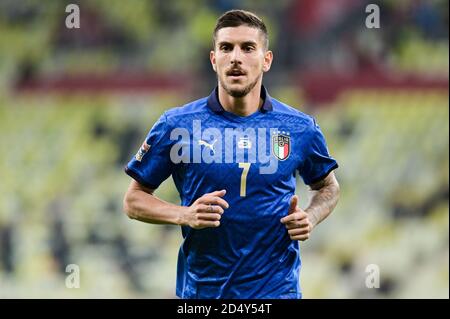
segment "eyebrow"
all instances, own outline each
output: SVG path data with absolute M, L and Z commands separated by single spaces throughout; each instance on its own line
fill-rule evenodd
M 240 44 L 242 46 L 246 46 L 250 45 L 257 46 L 257 43 L 254 41 L 245 41 Z M 218 45 L 219 47 L 223 45 L 229 45 L 233 46 L 234 44 L 227 41 L 222 41 L 218 43 Z

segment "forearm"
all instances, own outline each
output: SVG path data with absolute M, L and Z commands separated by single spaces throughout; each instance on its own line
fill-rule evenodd
M 150 194 L 141 190 L 134 190 L 133 192 L 129 192 L 125 197 L 124 202 L 124 210 L 130 218 L 147 223 L 158 224 L 164 224 L 183 225 L 182 215 L 186 207 L 180 206 L 163 201 L 152 194 Z
M 317 185 L 311 189 L 312 195 L 311 200 L 308 206 L 305 211 L 309 216 L 311 223 L 315 226 L 328 217 L 333 210 L 336 206 L 338 201 L 340 192 L 339 185 L 333 175 L 328 179 L 324 181 L 322 185 Z

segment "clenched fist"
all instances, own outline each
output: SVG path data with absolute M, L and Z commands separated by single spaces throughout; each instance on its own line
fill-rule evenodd
M 189 226 L 195 229 L 201 229 L 209 227 L 220 227 L 220 222 L 221 216 L 224 212 L 224 209 L 228 209 L 229 205 L 222 197 L 226 194 L 226 190 L 220 190 L 205 194 L 199 198 L 190 206 L 185 209 L 183 216 L 183 225 Z

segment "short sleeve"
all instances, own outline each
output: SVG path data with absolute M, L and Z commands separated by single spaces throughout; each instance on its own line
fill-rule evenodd
M 334 169 L 338 168 L 338 164 L 336 160 L 330 156 L 328 150 L 324 136 L 315 120 L 313 119 L 312 129 L 308 135 L 309 141 L 308 145 L 305 149 L 302 163 L 298 168 L 300 174 L 305 184 L 310 185 L 315 183 L 326 177 Z
M 125 172 L 139 183 L 148 188 L 155 189 L 165 180 L 171 175 L 174 165 L 170 159 L 170 152 L 171 144 L 169 128 L 165 114 L 163 114 L 156 123 L 155 123 L 137 152 L 125 167 Z

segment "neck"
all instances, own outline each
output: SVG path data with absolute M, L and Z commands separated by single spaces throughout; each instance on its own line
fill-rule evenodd
M 239 98 L 234 97 L 228 94 L 223 87 L 219 83 L 218 90 L 218 95 L 219 101 L 223 108 L 227 111 L 235 114 L 239 116 L 248 116 L 258 111 L 261 106 L 262 106 L 263 102 L 261 98 L 261 83 L 258 83 L 247 95 Z

